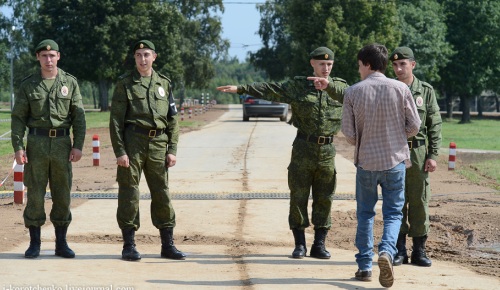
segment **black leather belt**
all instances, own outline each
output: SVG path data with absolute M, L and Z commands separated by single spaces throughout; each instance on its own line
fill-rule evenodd
M 29 134 L 33 135 L 42 136 L 47 136 L 53 138 L 65 136 L 69 136 L 70 134 L 70 128 L 53 129 L 33 128 L 29 128 Z
M 129 128 L 133 131 L 147 136 L 150 138 L 154 138 L 161 135 L 165 132 L 165 129 L 148 129 L 135 125 L 127 125 L 127 128 Z
M 322 136 L 306 135 L 298 132 L 297 134 L 297 138 L 300 139 L 310 142 L 316 143 L 320 145 L 326 145 L 332 143 L 333 143 L 334 136 L 333 135 L 329 136 Z
M 425 145 L 425 140 L 415 140 L 411 141 L 408 141 L 409 150 L 410 149 L 417 148 L 423 145 Z

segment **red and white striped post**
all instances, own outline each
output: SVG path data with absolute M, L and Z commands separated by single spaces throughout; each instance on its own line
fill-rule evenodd
M 25 200 L 26 200 L 23 180 L 24 172 L 24 164 L 18 164 L 16 163 L 14 167 L 14 203 L 19 204 L 25 204 Z
M 189 119 L 193 118 L 192 117 L 192 110 L 193 109 L 189 108 L 188 113 Z
M 181 121 L 185 120 L 184 119 L 184 109 L 182 106 L 181 111 Z
M 456 153 L 456 145 L 454 142 L 450 142 L 449 149 L 449 161 L 448 170 L 453 170 L 455 169 Z
M 96 134 L 94 134 L 92 139 L 93 153 L 93 166 L 99 166 L 100 156 L 100 145 L 99 136 Z

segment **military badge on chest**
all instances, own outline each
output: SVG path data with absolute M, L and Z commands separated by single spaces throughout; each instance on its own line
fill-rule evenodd
M 423 105 L 423 98 L 419 96 L 415 101 L 417 106 L 420 107 Z
M 164 91 L 163 87 L 159 87 L 158 90 L 158 92 L 161 97 L 165 97 L 165 89 Z
M 69 91 L 67 86 L 63 86 L 61 89 L 61 93 L 63 96 L 67 96 Z

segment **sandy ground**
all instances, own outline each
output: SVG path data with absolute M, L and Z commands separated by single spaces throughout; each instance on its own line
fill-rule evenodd
M 447 171 L 447 155 L 443 154 L 439 162 L 439 169 L 430 177 L 433 196 L 430 206 L 431 229 L 428 242 L 428 254 L 432 259 L 459 263 L 481 274 L 500 278 L 500 233 L 499 229 L 500 207 L 500 194 L 490 187 L 493 181 L 486 181 L 482 184 L 472 184 L 452 171 Z M 73 191 L 96 192 L 110 190 L 115 183 L 115 173 L 116 167 L 107 129 L 89 129 L 82 160 L 74 165 L 74 174 Z M 0 225 L 2 232 L 0 247 L 5 251 L 16 247 L 19 243 L 27 241 L 27 231 L 23 225 L 22 212 L 25 206 L 13 204 L 11 198 L 0 199 Z M 328 247 L 350 250 L 355 250 L 354 241 L 356 224 L 355 211 L 344 211 L 332 209 L 333 226 L 327 241 Z M 234 246 L 234 257 L 244 254 L 244 249 L 237 239 L 228 239 L 199 236 L 191 236 L 187 238 L 178 240 L 177 244 L 193 245 L 206 244 Z M 121 237 L 114 235 L 102 235 L 80 236 L 68 236 L 69 242 L 82 242 L 89 241 L 100 243 L 121 244 Z M 95 133 L 99 135 L 101 144 L 101 156 L 100 165 L 108 174 L 96 174 L 96 169 L 92 165 L 92 137 Z M 457 167 L 473 165 L 476 160 L 486 158 L 500 160 L 500 154 L 464 154 L 458 155 Z M 193 118 L 207 123 L 219 117 L 225 111 L 223 105 Z M 353 148 L 347 144 L 341 135 L 336 140 L 337 152 L 346 158 L 352 159 Z M 2 156 L 0 174 L 5 177 L 12 163 L 13 156 Z M 146 235 L 137 235 L 137 244 L 158 244 L 158 238 Z M 83 199 L 74 199 L 71 207 L 77 207 L 87 201 Z M 4 190 L 12 189 L 12 176 L 5 184 Z M 377 215 L 376 222 L 378 230 L 382 223 L 380 215 Z M 48 199 L 46 209 L 48 213 L 52 203 Z M 376 241 L 382 232 L 376 231 Z M 312 235 L 312 229 L 308 229 Z

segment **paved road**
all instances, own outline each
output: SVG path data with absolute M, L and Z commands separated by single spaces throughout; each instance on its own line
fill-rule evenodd
M 70 260 L 53 256 L 54 236 L 52 226 L 42 228 L 42 256 L 34 261 L 23 258 L 27 242 L 10 251 L 0 251 L 0 289 L 326 289 L 380 289 L 377 279 L 378 269 L 374 263 L 374 281 L 369 283 L 357 281 L 352 278 L 357 268 L 354 259 L 354 252 L 329 247 L 333 257 L 330 261 L 307 258 L 299 260 L 289 258 L 294 241 L 287 224 L 288 203 L 287 199 L 218 199 L 222 194 L 232 191 L 247 194 L 251 192 L 286 192 L 286 172 L 294 129 L 276 120 L 266 119 L 241 123 L 241 112 L 237 106 L 217 122 L 202 130 L 183 135 L 179 152 L 178 165 L 171 170 L 172 191 L 179 195 L 197 193 L 213 194 L 216 198 L 205 200 L 174 200 L 177 216 L 175 235 L 177 246 L 189 255 L 186 261 L 173 261 L 159 258 L 160 247 L 158 233 L 149 220 L 149 200 L 141 200 L 141 230 L 137 233 L 151 239 L 154 243 L 137 243 L 143 259 L 137 263 L 120 261 L 121 245 L 119 239 L 120 233 L 115 221 L 116 199 L 90 200 L 73 210 L 73 222 L 69 231 L 70 238 L 78 235 L 80 242 L 69 242 L 77 256 Z M 431 269 L 406 265 L 396 268 L 396 281 L 393 289 L 500 289 L 500 280 L 479 275 L 453 263 L 434 261 Z M 338 155 L 339 177 L 345 185 L 340 191 L 347 194 L 353 194 L 354 167 Z M 334 208 L 347 211 L 355 207 L 354 200 L 334 200 Z M 306 239 L 311 242 L 313 237 L 308 234 Z

